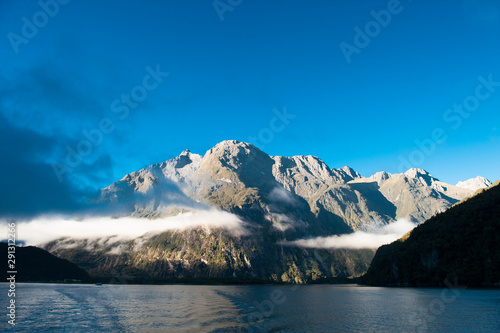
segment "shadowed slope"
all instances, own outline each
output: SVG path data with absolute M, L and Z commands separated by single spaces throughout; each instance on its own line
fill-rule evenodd
M 416 228 L 408 235 L 397 241 L 379 248 L 367 273 L 363 278 L 364 283 L 372 285 L 441 285 L 447 281 L 456 281 L 463 285 L 491 285 L 500 283 L 500 182 L 496 182 L 493 187 L 477 191 L 476 195 L 462 201 L 446 211 L 435 216 Z
M 44 250 L 36 247 L 29 246 L 27 247 L 15 247 L 16 279 L 17 282 L 39 282 L 62 281 L 66 279 L 73 279 L 80 280 L 84 282 L 88 281 L 89 277 L 88 273 L 74 264 L 66 260 L 57 257 Z M 5 282 L 8 275 L 6 272 L 12 270 L 7 268 L 7 257 L 8 247 L 7 243 L 0 243 L 0 253 L 5 260 L 2 260 L 0 267 L 2 274 L 2 281 Z

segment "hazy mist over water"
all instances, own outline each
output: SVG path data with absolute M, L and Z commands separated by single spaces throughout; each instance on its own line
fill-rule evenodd
M 500 304 L 500 290 L 387 288 L 369 287 L 350 285 L 272 286 L 219 286 L 173 285 L 150 286 L 142 285 L 103 285 L 19 284 L 17 290 L 17 323 L 15 332 L 252 332 L 479 332 L 500 332 L 500 318 L 498 311 Z M 8 285 L 1 283 L 1 294 L 5 293 Z M 7 322 L 1 321 L 0 329 L 5 331 Z

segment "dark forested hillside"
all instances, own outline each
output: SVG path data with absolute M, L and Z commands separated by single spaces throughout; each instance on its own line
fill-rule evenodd
M 88 273 L 69 261 L 57 257 L 51 254 L 46 251 L 36 247 L 29 246 L 27 247 L 15 247 L 15 270 L 17 271 L 16 278 L 16 282 L 45 282 L 71 280 L 78 280 L 85 282 L 90 279 Z M 0 253 L 5 260 L 1 261 L 0 267 L 2 274 L 2 281 L 6 282 L 7 272 L 13 270 L 7 268 L 7 255 L 8 247 L 7 243 L 0 243 Z
M 500 283 L 500 182 L 496 182 L 491 188 L 480 190 L 472 197 L 464 200 L 446 211 L 431 218 L 416 228 L 408 235 L 388 245 L 383 246 L 378 249 L 367 273 L 362 280 L 365 284 L 376 285 L 444 285 L 446 280 L 463 285 L 476 286 L 491 286 Z

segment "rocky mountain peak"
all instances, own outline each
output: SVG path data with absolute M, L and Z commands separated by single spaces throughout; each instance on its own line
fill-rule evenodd
M 408 170 L 403 174 L 409 179 L 413 179 L 416 180 L 420 182 L 424 185 L 431 186 L 435 181 L 439 180 L 435 178 L 429 173 L 425 170 L 420 168 L 412 168 Z
M 390 176 L 387 172 L 383 171 L 381 171 L 376 173 L 370 177 L 369 178 L 374 180 L 378 183 L 380 183 L 390 178 Z
M 348 166 L 345 166 L 339 169 L 340 170 L 342 171 L 354 180 L 355 179 L 362 178 L 362 176 L 357 172 Z
M 191 151 L 188 149 L 184 149 L 186 150 L 183 150 L 179 156 L 189 156 L 191 155 Z
M 190 164 L 194 161 L 198 161 L 202 158 L 201 157 L 200 155 L 191 153 L 187 148 L 186 150 L 182 151 L 180 155 L 169 160 L 159 165 L 164 169 L 170 166 L 176 169 L 184 168 L 185 166 Z
M 432 176 L 426 170 L 419 168 L 412 168 L 403 173 L 409 178 L 415 178 L 421 176 Z
M 482 188 L 490 187 L 493 184 L 489 180 L 483 177 L 479 176 L 477 176 L 477 177 L 469 179 L 465 181 L 462 181 L 458 182 L 456 186 L 459 187 L 470 190 L 475 191 Z
M 219 143 L 218 143 L 206 153 L 208 154 L 212 154 L 217 152 L 221 152 L 230 153 L 237 151 L 242 148 L 247 149 L 257 149 L 256 147 L 251 144 L 234 140 L 225 140 Z
M 275 176 L 281 183 L 285 178 L 294 179 L 297 184 L 310 181 L 320 183 L 335 181 L 333 182 L 345 182 L 346 175 L 341 173 L 334 169 L 330 169 L 322 160 L 317 157 L 310 155 L 299 155 L 291 157 L 273 156 L 274 163 L 273 170 Z
M 258 164 L 264 160 L 269 160 L 270 157 L 252 144 L 241 142 L 234 140 L 227 140 L 219 143 L 208 151 L 203 158 L 203 164 L 206 168 L 221 167 L 225 167 L 234 170 L 238 169 L 243 165 L 252 164 Z M 253 167 L 258 167 L 257 165 Z
M 317 172 L 325 172 L 329 173 L 330 169 L 322 160 L 315 156 L 309 155 L 303 155 L 299 156 L 294 156 L 293 159 L 297 162 L 298 162 L 304 167 L 308 169 L 312 172 L 316 171 Z

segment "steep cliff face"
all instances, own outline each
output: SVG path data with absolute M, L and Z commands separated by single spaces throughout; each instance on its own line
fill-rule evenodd
M 148 237 L 125 241 L 115 241 L 111 239 L 79 240 L 69 238 L 48 243 L 44 247 L 49 251 L 78 265 L 88 271 L 94 279 L 108 282 L 131 283 L 150 283 L 184 281 L 241 283 L 242 282 L 265 282 L 306 283 L 334 278 L 346 278 L 359 276 L 368 269 L 368 264 L 373 256 L 374 250 L 319 250 L 280 246 L 276 243 L 281 239 L 280 234 L 268 229 L 254 230 L 251 235 L 235 235 L 223 229 L 200 227 L 182 231 L 170 231 Z
M 380 247 L 377 252 L 366 275 L 363 279 L 365 283 L 373 285 L 444 285 L 446 281 L 466 285 L 491 285 L 500 283 L 500 181 L 487 190 L 479 190 L 475 196 L 464 200 L 446 211 L 435 216 L 416 228 L 403 238 L 393 243 Z
M 316 216 L 330 213 L 340 217 L 346 225 L 355 230 L 364 224 L 368 225 L 374 221 L 385 223 L 392 221 L 394 216 L 388 215 L 386 211 L 378 211 L 370 208 L 374 206 L 369 198 L 360 190 L 360 186 L 351 186 L 348 182 L 361 177 L 351 169 L 331 169 L 322 161 L 316 157 L 310 156 L 296 156 L 291 158 L 274 156 L 273 174 L 276 180 L 282 185 L 284 189 L 304 199 L 308 204 L 309 208 Z
M 414 222 L 422 222 L 439 212 L 443 211 L 450 207 L 464 198 L 474 193 L 474 191 L 447 184 L 438 180 L 424 170 L 415 168 L 409 170 L 402 174 L 389 174 L 385 172 L 379 172 L 369 178 L 357 181 L 360 182 L 365 182 L 369 180 L 375 181 L 379 187 L 379 191 L 387 200 L 393 204 L 396 209 L 395 214 L 395 219 L 406 218 Z

